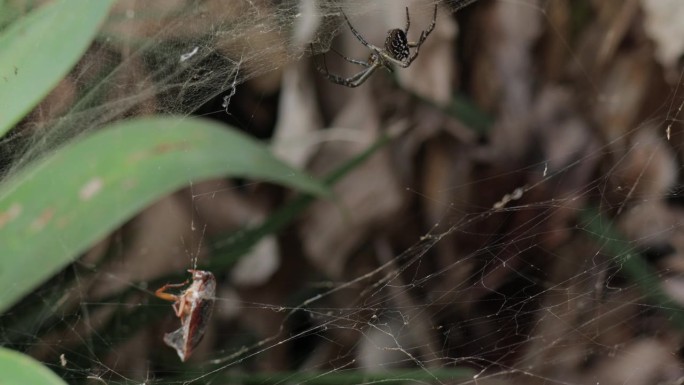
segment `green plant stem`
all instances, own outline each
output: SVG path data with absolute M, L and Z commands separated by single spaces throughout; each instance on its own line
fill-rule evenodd
M 611 221 L 600 213 L 597 208 L 592 207 L 582 211 L 580 216 L 581 226 L 595 238 L 602 243 L 607 253 L 613 256 L 615 262 L 631 281 L 635 283 L 646 297 L 661 310 L 668 314 L 669 319 L 680 329 L 684 329 L 684 309 L 671 298 L 663 289 L 661 285 L 662 281 L 656 272 L 639 254 L 634 251 L 634 247 L 622 237 L 612 225 Z

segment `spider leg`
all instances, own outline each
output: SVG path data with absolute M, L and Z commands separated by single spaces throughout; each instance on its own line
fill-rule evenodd
M 360 85 L 366 81 L 378 68 L 383 67 L 381 63 L 376 63 L 371 66 L 357 74 L 345 80 L 345 82 L 348 87 L 356 87 Z
M 314 66 L 315 66 L 318 72 L 326 76 L 329 72 L 328 71 L 326 58 L 325 54 L 322 54 L 323 58 L 323 69 L 320 65 L 320 63 L 316 57 L 316 55 L 313 55 Z M 313 44 L 311 47 L 313 53 Z
M 357 87 L 363 83 L 380 67 L 383 65 L 379 63 L 374 63 L 374 64 L 351 77 L 345 78 L 329 73 L 324 75 L 332 82 L 348 87 L 353 88 Z
M 370 49 L 374 51 L 378 51 L 381 50 L 377 47 L 367 42 L 361 35 L 358 31 L 357 32 L 343 11 L 342 13 L 351 31 L 356 38 L 365 46 Z
M 412 41 L 407 42 L 408 47 L 413 48 L 419 47 L 425 39 L 427 36 L 425 35 L 425 31 L 422 31 L 421 34 L 420 38 L 419 36 L 419 41 L 415 42 L 410 42 Z
M 342 54 L 333 48 L 329 49 L 341 57 L 345 60 L 351 63 L 363 66 L 364 67 L 369 67 L 371 64 L 367 62 L 350 58 Z
M 407 17 L 406 25 L 404 31 L 405 34 L 408 35 L 408 31 L 410 26 L 410 21 L 409 10 L 407 6 L 406 8 L 406 19 Z
M 432 22 L 431 23 L 426 33 L 426 37 L 432 32 L 436 25 L 437 11 L 437 4 L 435 4 Z
M 317 59 L 314 59 L 314 63 L 316 68 L 318 72 L 326 76 L 329 74 L 328 68 L 327 67 L 327 63 L 325 55 L 321 55 L 323 56 L 323 67 L 320 66 L 320 64 Z
M 412 43 L 416 45 L 408 45 L 413 48 L 416 48 L 414 52 L 406 61 L 399 64 L 401 67 L 406 68 L 411 65 L 413 61 L 417 58 L 419 54 L 419 50 L 424 41 L 427 36 L 423 33 L 421 33 L 421 37 L 418 43 Z
M 336 83 L 341 84 L 340 82 L 333 80 L 336 79 L 340 79 L 344 80 L 344 78 L 331 74 L 328 69 L 327 66 L 326 56 L 322 54 L 323 58 L 323 67 L 321 67 L 319 62 L 316 60 L 314 61 L 315 65 L 316 68 L 319 73 L 323 75 L 330 80 Z
M 420 46 L 422 45 L 429 35 L 434 29 L 436 24 L 437 10 L 437 6 L 435 4 L 433 17 L 432 21 L 427 30 L 422 31 L 418 42 L 409 42 L 408 46 L 412 48 L 416 48 L 415 52 L 412 54 L 402 67 L 406 68 L 415 60 L 419 53 Z
M 380 65 L 379 63 L 369 63 L 348 58 L 346 56 L 339 54 L 345 59 L 353 63 L 367 67 L 363 70 L 350 78 L 345 78 L 330 73 L 327 67 L 327 63 L 325 55 L 323 55 L 323 66 L 322 68 L 316 60 L 315 62 L 316 69 L 331 82 L 349 87 L 356 87 L 364 82 Z
M 430 25 L 429 25 L 428 29 L 422 32 L 419 44 L 423 44 L 422 43 L 434 29 L 436 25 L 437 11 L 437 4 L 435 4 L 433 16 L 433 18 Z

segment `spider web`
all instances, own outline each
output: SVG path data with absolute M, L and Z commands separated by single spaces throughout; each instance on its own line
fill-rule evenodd
M 683 89 L 681 64 L 659 50 L 665 43 L 658 36 L 677 40 L 676 31 L 662 32 L 654 2 L 487 1 L 441 1 L 437 25 L 415 65 L 388 76 L 378 71 L 365 85 L 352 91 L 323 81 L 308 63 L 308 56 L 327 53 L 331 71 L 349 76 L 360 69 L 328 52 L 331 47 L 361 61 L 369 52 L 352 37 L 341 17 L 342 10 L 368 41 L 382 42 L 389 27 L 404 26 L 404 3 L 392 1 L 120 1 L 99 38 L 66 83 L 78 97 L 56 112 L 54 100 L 38 108 L 19 133 L 2 143 L 14 161 L 3 169 L 5 176 L 73 138 L 125 117 L 154 113 L 207 116 L 228 121 L 258 136 L 270 138 L 282 156 L 320 176 L 368 145 L 383 132 L 402 133 L 338 187 L 341 202 L 317 202 L 279 237 L 267 237 L 231 269 L 220 274 L 213 322 L 189 365 L 179 367 L 175 353 L 161 342 L 162 334 L 178 327 L 170 306 L 150 300 L 159 278 L 191 267 L 241 240 L 233 231 L 269 218 L 283 193 L 240 181 L 212 181 L 195 185 L 154 205 L 32 296 L 47 316 L 16 339 L 16 319 L 2 321 L 0 342 L 35 355 L 71 383 L 321 383 L 366 383 L 390 381 L 388 376 L 412 368 L 423 374 L 418 383 L 676 384 L 684 375 L 680 353 L 682 324 L 680 171 Z M 294 133 L 321 146 L 298 153 L 300 142 L 278 147 L 282 124 L 259 120 L 270 114 L 283 119 L 310 115 L 320 123 L 316 132 Z M 302 100 L 322 111 L 298 110 L 286 85 L 314 75 L 319 95 Z M 412 37 L 428 25 L 435 1 L 410 2 Z M 455 115 L 454 88 L 482 110 L 478 116 Z M 50 286 L 73 279 L 78 283 L 67 292 L 53 293 Z M 345 381 L 343 375 L 362 372 L 367 376 Z M 58 99 L 70 94 L 67 88 L 55 92 Z M 440 72 L 444 62 L 459 68 Z M 444 82 L 444 73 L 459 74 Z M 258 131 L 274 125 L 275 132 Z

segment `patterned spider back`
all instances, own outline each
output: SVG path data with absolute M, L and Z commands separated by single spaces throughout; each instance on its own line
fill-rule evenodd
M 389 55 L 398 60 L 403 61 L 408 58 L 410 54 L 408 45 L 408 41 L 406 35 L 404 31 L 400 29 L 394 29 L 389 31 L 385 43 L 385 49 Z

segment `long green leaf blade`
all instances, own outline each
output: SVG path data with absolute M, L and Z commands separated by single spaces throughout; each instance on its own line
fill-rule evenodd
M 24 170 L 0 186 L 0 312 L 6 309 L 85 250 L 154 200 L 193 182 L 223 176 L 254 178 L 278 183 L 315 195 L 328 195 L 327 188 L 305 175 L 276 160 L 261 144 L 245 135 L 213 122 L 197 119 L 149 118 L 128 121 L 98 132 L 81 141 L 67 146 Z
M 23 385 L 30 384 L 53 385 L 67 385 L 64 381 L 40 363 L 32 358 L 18 352 L 0 347 L 0 384 L 5 385 Z
M 15 22 L 0 34 L 0 138 L 39 103 L 59 82 L 77 62 L 95 36 L 108 12 L 113 0 L 58 0 L 41 7 Z

